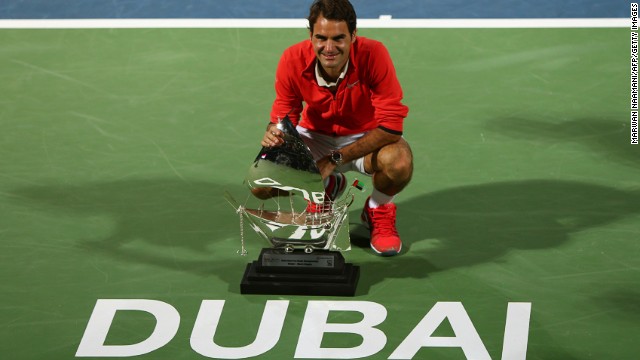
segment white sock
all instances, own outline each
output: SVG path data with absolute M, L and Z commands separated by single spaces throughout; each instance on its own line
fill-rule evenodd
M 392 202 L 395 196 L 390 196 L 383 193 L 374 188 L 371 194 L 369 201 L 369 207 L 371 208 L 375 208 L 382 205 Z

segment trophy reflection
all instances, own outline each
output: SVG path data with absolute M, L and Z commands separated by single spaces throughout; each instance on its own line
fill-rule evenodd
M 262 250 L 258 260 L 248 264 L 241 285 L 241 294 L 331 295 L 354 296 L 359 274 L 359 268 L 344 261 L 341 251 L 350 250 L 348 210 L 354 199 L 353 186 L 338 198 L 332 200 L 326 195 L 321 175 L 309 149 L 304 143 L 289 118 L 285 117 L 276 125 L 284 134 L 284 143 L 277 147 L 263 147 L 250 167 L 245 182 L 252 195 L 261 202 L 256 208 L 240 205 L 227 191 L 224 195 L 239 215 L 240 221 L 241 254 L 246 255 L 245 238 L 245 221 L 261 237 L 271 246 Z

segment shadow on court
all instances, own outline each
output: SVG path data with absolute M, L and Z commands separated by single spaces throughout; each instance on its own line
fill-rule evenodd
M 501 134 L 518 138 L 533 139 L 537 141 L 574 143 L 581 144 L 608 161 L 614 161 L 626 166 L 630 166 L 636 169 L 640 169 L 640 150 L 635 146 L 630 144 L 630 125 L 628 121 L 614 121 L 590 118 L 551 122 L 518 118 L 493 120 L 486 124 L 488 130 Z
M 34 208 L 55 213 L 70 213 L 78 216 L 79 223 L 93 216 L 106 216 L 116 225 L 109 236 L 98 240 L 80 239 L 76 246 L 92 254 L 100 253 L 122 262 L 146 264 L 206 276 L 216 276 L 230 284 L 230 291 L 239 292 L 239 283 L 247 261 L 235 253 L 240 248 L 238 216 L 222 196 L 224 189 L 232 190 L 234 186 L 207 183 L 154 179 L 110 182 L 73 186 L 60 186 L 23 188 L 14 193 Z
M 568 241 L 572 233 L 610 223 L 640 213 L 640 192 L 625 191 L 597 185 L 567 181 L 531 180 L 527 181 L 493 183 L 453 188 L 423 195 L 398 204 L 399 211 L 398 224 L 405 246 L 401 255 L 392 259 L 381 259 L 371 254 L 371 261 L 359 262 L 362 272 L 359 293 L 366 294 L 370 286 L 389 278 L 426 278 L 431 273 L 498 260 L 512 249 L 540 249 L 558 246 Z M 228 283 L 231 292 L 236 292 L 240 278 L 249 259 L 235 257 L 235 251 L 240 247 L 238 217 L 222 197 L 222 190 L 230 186 L 203 182 L 188 182 L 157 179 L 113 182 L 74 186 L 49 186 L 22 188 L 13 193 L 29 206 L 44 211 L 78 214 L 80 222 L 86 216 L 103 215 L 113 219 L 115 226 L 110 236 L 97 240 L 80 239 L 78 246 L 92 253 L 102 253 L 118 261 L 147 264 L 207 276 L 216 276 Z M 368 247 L 368 232 L 363 228 L 352 228 L 353 246 Z M 354 208 L 350 215 L 352 224 L 359 218 L 360 208 Z
M 361 292 L 367 293 L 367 287 L 388 278 L 424 278 L 435 272 L 500 260 L 502 256 L 514 249 L 541 249 L 559 246 L 568 241 L 572 233 L 608 224 L 640 213 L 640 191 L 625 191 L 603 186 L 571 181 L 531 180 L 527 181 L 493 183 L 453 188 L 423 195 L 398 204 L 398 225 L 405 247 L 402 254 L 396 258 L 360 264 L 362 268 Z M 353 246 L 368 247 L 368 233 L 362 228 L 358 228 L 352 232 Z M 351 212 L 352 220 L 360 213 Z

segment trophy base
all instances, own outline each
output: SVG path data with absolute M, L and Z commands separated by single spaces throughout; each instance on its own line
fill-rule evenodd
M 359 267 L 345 262 L 342 253 L 324 250 L 316 250 L 309 254 L 299 249 L 292 252 L 286 252 L 282 249 L 268 248 L 262 250 L 258 259 L 247 265 L 240 287 L 242 294 L 298 295 L 343 296 L 354 296 L 359 276 Z

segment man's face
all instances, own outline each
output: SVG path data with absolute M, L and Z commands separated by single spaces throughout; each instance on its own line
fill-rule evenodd
M 317 58 L 325 71 L 328 75 L 337 77 L 348 60 L 352 44 L 355 42 L 355 33 L 350 35 L 346 21 L 339 21 L 329 20 L 320 15 L 314 25 L 311 34 L 311 38 Z

